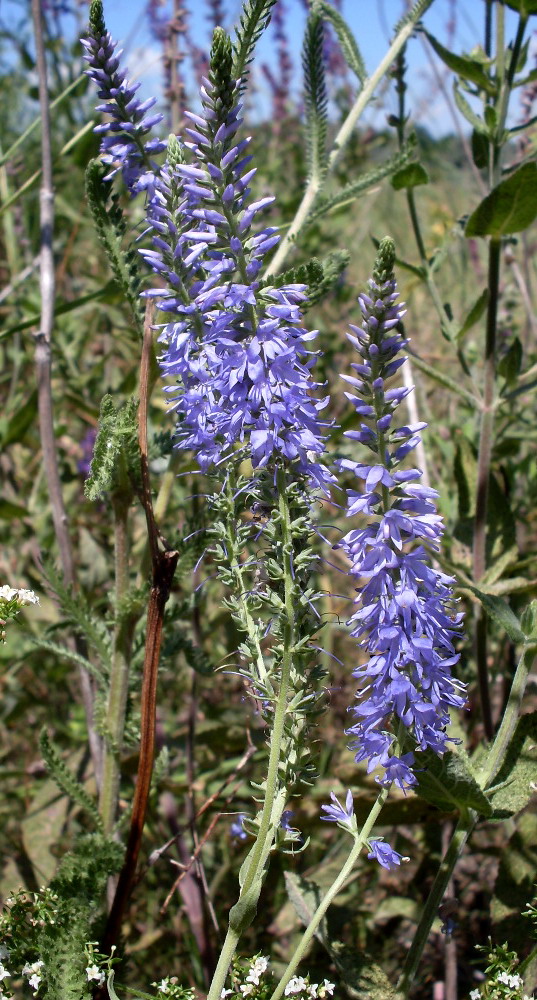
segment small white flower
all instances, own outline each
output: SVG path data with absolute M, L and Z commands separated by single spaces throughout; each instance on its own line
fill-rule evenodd
M 318 997 L 318 992 L 319 985 L 317 984 L 310 984 L 308 988 L 308 996 L 314 1000 Z
M 480 995 L 480 991 L 477 987 L 476 989 L 472 990 L 469 995 L 469 1000 L 480 1000 L 481 994 Z
M 515 989 L 521 987 L 523 984 L 523 979 L 519 975 L 515 973 L 515 974 L 509 976 L 509 982 L 508 984 L 510 988 Z
M 97 982 L 98 986 L 104 985 L 105 980 L 105 976 L 104 972 L 100 970 L 98 966 L 94 964 L 94 965 L 86 967 L 86 974 L 88 982 L 93 980 Z
M 221 992 L 221 996 L 222 1000 L 225 1000 L 225 996 L 226 997 L 233 994 L 233 990 L 224 988 Z
M 35 973 L 29 978 L 29 984 L 34 991 L 34 994 L 37 993 L 42 977 Z
M 7 585 L 0 586 L 0 600 L 3 600 L 7 602 L 11 600 L 18 595 L 18 591 L 12 588 Z
M 507 972 L 503 971 L 497 974 L 497 981 L 507 986 L 509 986 L 510 985 L 509 980 L 510 978 Z
M 254 987 L 253 983 L 242 984 L 239 988 L 244 997 L 251 995 L 254 991 Z
M 6 978 L 10 977 L 11 975 L 1 962 L 0 963 L 0 982 L 1 982 Z
M 43 967 L 44 963 L 42 960 L 38 960 L 30 964 L 26 963 L 22 970 L 22 974 L 28 976 L 34 973 L 38 973 L 41 968 Z
M 302 977 L 293 977 L 289 982 L 285 988 L 285 996 L 297 994 L 307 990 L 308 986 L 306 980 Z
M 17 592 L 19 601 L 23 604 L 32 604 L 39 605 L 40 601 L 38 596 L 31 590 L 23 589 L 19 589 Z
M 158 988 L 160 992 L 165 994 L 169 992 L 169 982 L 170 982 L 169 978 L 168 978 L 161 980 L 162 981 L 158 984 Z
M 255 960 L 251 967 L 250 971 L 246 978 L 246 982 L 253 983 L 251 984 L 259 985 L 261 975 L 265 972 L 268 966 L 268 958 L 262 956 Z
M 335 988 L 335 984 L 330 983 L 326 978 L 323 983 L 318 990 L 318 995 L 321 999 L 329 995 L 333 995 Z

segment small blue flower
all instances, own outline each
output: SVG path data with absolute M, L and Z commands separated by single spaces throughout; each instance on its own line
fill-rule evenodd
M 230 825 L 230 836 L 234 839 L 243 841 L 247 839 L 248 835 L 243 825 L 246 818 L 246 813 L 240 813 Z
M 353 801 L 353 796 L 351 790 L 348 790 L 346 795 L 345 806 L 342 806 L 334 792 L 329 793 L 333 804 L 329 805 L 322 805 L 321 808 L 327 813 L 320 818 L 325 821 L 342 823 L 348 826 L 356 825 L 354 814 Z
M 369 842 L 371 849 L 367 856 L 371 860 L 376 860 L 381 866 L 387 870 L 392 870 L 401 864 L 402 856 L 397 852 L 387 843 L 381 840 L 373 840 Z

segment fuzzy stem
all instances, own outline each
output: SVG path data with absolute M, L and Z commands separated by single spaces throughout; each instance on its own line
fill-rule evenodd
M 303 957 L 314 935 L 322 921 L 329 907 L 345 883 L 353 868 L 368 838 L 389 794 L 390 787 L 386 787 L 381 790 L 359 834 L 356 834 L 354 843 L 346 861 L 337 877 L 319 905 L 305 931 L 277 987 L 271 996 L 269 1000 L 279 1000 Z
M 292 544 L 291 523 L 284 470 L 280 468 L 277 474 L 278 503 L 282 536 L 284 563 L 284 608 L 283 651 L 279 691 L 275 709 L 273 730 L 271 736 L 265 795 L 257 838 L 244 866 L 245 874 L 238 901 L 230 911 L 228 931 L 208 995 L 206 1000 L 219 1000 L 236 947 L 241 935 L 251 923 L 255 915 L 262 884 L 262 876 L 285 804 L 287 793 L 285 787 L 278 788 L 278 779 L 282 750 L 295 636 L 292 561 Z
M 332 150 L 329 156 L 326 174 L 321 185 L 317 178 L 310 179 L 294 218 L 284 238 L 267 268 L 267 273 L 276 274 L 281 270 L 294 243 L 328 178 L 337 165 L 358 121 L 369 103 L 378 85 L 415 29 L 415 19 L 413 18 L 402 27 L 383 58 L 371 76 L 365 81 L 362 89 L 335 137 Z M 429 0 L 422 5 L 420 12 L 420 18 L 434 1 Z

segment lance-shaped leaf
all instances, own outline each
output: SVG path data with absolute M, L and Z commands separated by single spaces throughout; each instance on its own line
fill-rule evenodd
M 324 35 L 323 22 L 319 13 L 313 12 L 308 18 L 305 31 L 302 59 L 304 74 L 304 90 L 306 121 L 306 133 L 308 164 L 308 181 L 314 181 L 320 185 L 326 173 L 328 160 L 326 147 L 327 127 L 327 97 L 325 77 L 323 49 Z
M 415 148 L 415 138 L 411 138 L 405 145 L 402 150 L 375 168 L 365 173 L 354 182 L 347 185 L 335 195 L 318 200 L 307 219 L 307 224 L 310 224 L 323 216 L 351 203 L 359 196 L 377 184 L 382 179 L 393 174 L 402 167 L 406 165 Z
M 125 246 L 126 222 L 120 207 L 118 196 L 111 193 L 110 185 L 103 180 L 106 170 L 99 160 L 91 160 L 86 171 L 86 192 L 89 205 L 99 239 L 106 252 L 112 271 L 129 304 L 138 335 L 142 338 L 144 322 L 142 309 L 139 296 L 140 288 L 139 257 L 132 245 Z
M 236 37 L 233 47 L 233 78 L 241 81 L 240 89 L 242 93 L 246 85 L 248 74 L 248 68 L 252 60 L 256 44 L 270 22 L 272 10 L 277 0 L 246 0 L 236 28 Z
M 479 320 L 485 311 L 488 303 L 489 293 L 488 288 L 485 288 L 471 308 L 466 317 L 461 327 L 456 336 L 457 343 L 460 344 L 465 335 Z
M 509 745 L 501 768 L 493 781 L 497 790 L 492 792 L 491 799 L 494 810 L 493 818 L 503 818 L 514 815 L 524 809 L 535 794 L 537 775 L 537 711 L 521 716 Z
M 424 32 L 433 49 L 446 65 L 451 69 L 459 76 L 477 85 L 481 90 L 485 90 L 488 94 L 494 95 L 496 89 L 495 85 L 486 72 L 482 61 L 467 55 L 458 55 L 448 50 L 433 36 L 429 32 Z
M 493 189 L 474 211 L 467 222 L 465 232 L 467 237 L 482 236 L 491 236 L 497 240 L 505 235 L 524 231 L 537 218 L 537 164 L 531 162 L 523 165 Z
M 330 22 L 335 30 L 344 56 L 348 66 L 355 74 L 362 85 L 368 77 L 364 62 L 353 33 L 340 13 L 335 6 L 325 0 L 316 0 L 312 8 L 319 11 L 324 19 Z
M 416 752 L 415 774 L 418 779 L 417 793 L 428 802 L 445 812 L 464 809 L 471 809 L 486 817 L 492 814 L 492 806 L 472 773 L 468 759 L 462 751 L 449 751 L 440 756 L 429 750 L 425 752 Z M 410 747 L 410 741 L 406 740 L 405 745 Z
M 497 596 L 487 593 L 473 586 L 469 586 L 463 589 L 468 590 L 478 598 L 488 616 L 504 631 L 513 642 L 524 642 L 526 637 L 520 622 L 510 607 L 504 600 Z

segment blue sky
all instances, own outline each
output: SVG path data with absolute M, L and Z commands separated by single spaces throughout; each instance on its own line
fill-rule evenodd
M 413 115 L 436 136 L 455 130 L 453 119 L 439 83 L 451 94 L 451 75 L 435 56 L 436 74 L 431 66 L 431 53 L 421 38 L 415 38 L 407 48 L 408 74 L 408 105 Z M 107 24 L 115 38 L 121 38 L 134 59 L 130 67 L 138 65 L 144 94 L 158 91 L 161 81 L 158 47 L 149 34 L 144 12 L 145 2 L 139 0 L 105 0 Z M 408 7 L 404 0 L 343 0 L 342 12 L 354 32 L 369 73 L 373 70 L 386 51 L 393 26 Z M 436 0 L 424 18 L 425 27 L 444 44 L 449 44 L 454 52 L 466 51 L 483 42 L 483 24 L 484 0 Z M 285 0 L 287 32 L 295 68 L 293 88 L 298 97 L 301 85 L 300 50 L 306 13 L 301 0 Z M 185 5 L 190 13 L 191 34 L 196 43 L 206 48 L 210 42 L 210 29 L 207 0 L 186 0 Z M 377 125 L 383 125 L 387 111 L 395 111 L 395 99 L 392 93 L 386 93 L 368 113 L 368 120 Z M 274 65 L 275 60 L 271 28 L 259 42 L 258 61 Z M 225 27 L 230 28 L 237 17 L 241 6 L 239 0 L 222 0 L 226 15 Z M 269 101 L 264 80 L 260 79 L 256 99 L 260 116 L 269 109 Z M 507 38 L 512 38 L 516 25 L 516 14 L 507 9 Z M 450 21 L 453 27 L 451 37 L 449 33 Z

